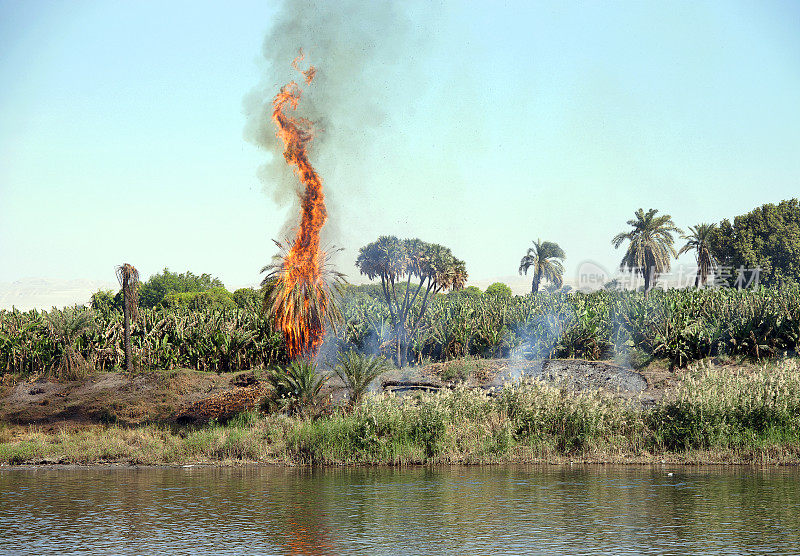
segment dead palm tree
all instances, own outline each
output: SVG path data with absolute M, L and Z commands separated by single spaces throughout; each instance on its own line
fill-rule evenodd
M 519 270 L 520 275 L 526 274 L 530 268 L 534 268 L 531 293 L 537 293 L 543 279 L 559 287 L 562 285 L 564 268 L 562 262 L 566 255 L 562 248 L 555 242 L 537 240 L 533 243 L 533 247 L 529 248 L 526 254 L 521 260 Z
M 646 213 L 640 208 L 635 214 L 635 219 L 630 220 L 626 223 L 633 228 L 629 232 L 617 234 L 612 240 L 612 244 L 618 249 L 625 240 L 629 240 L 628 248 L 621 262 L 620 267 L 644 275 L 645 296 L 655 284 L 658 276 L 670 270 L 670 256 L 678 257 L 673 245 L 674 241 L 672 233 L 682 233 L 680 229 L 676 227 L 670 215 L 657 216 L 658 210 L 650 208 Z
M 678 256 L 694 249 L 698 268 L 695 283 L 695 287 L 699 287 L 705 284 L 709 275 L 717 268 L 718 264 L 717 260 L 712 251 L 711 244 L 711 236 L 716 228 L 716 223 L 709 224 L 704 223 L 689 228 L 690 233 L 687 235 L 681 235 L 682 239 L 688 240 L 686 244 L 678 251 Z
M 125 367 L 128 373 L 133 372 L 133 360 L 131 350 L 131 318 L 137 319 L 138 315 L 138 293 L 139 275 L 137 269 L 128 263 L 124 263 L 116 268 L 116 274 L 119 282 L 122 288 L 123 298 L 124 328 Z

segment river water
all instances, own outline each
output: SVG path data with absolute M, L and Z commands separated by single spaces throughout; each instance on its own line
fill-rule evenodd
M 489 467 L 300 469 L 273 467 L 220 468 L 0 469 L 0 555 L 81 555 L 197 554 L 218 555 L 551 554 L 800 554 L 800 473 L 799 469 L 702 468 L 497 466 Z

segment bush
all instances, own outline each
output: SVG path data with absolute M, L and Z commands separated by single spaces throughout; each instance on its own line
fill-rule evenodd
M 797 442 L 800 435 L 800 376 L 796 363 L 748 374 L 716 370 L 703 370 L 699 376 L 687 378 L 672 395 L 661 402 L 649 416 L 649 422 L 654 434 L 656 447 L 671 450 L 752 445 L 754 441 L 768 443 Z
M 388 369 L 388 363 L 383 357 L 366 355 L 353 350 L 340 353 L 334 371 L 348 390 L 351 406 L 359 403 L 369 386 L 377 377 Z
M 503 283 L 496 282 L 487 287 L 485 294 L 492 296 L 496 296 L 502 299 L 512 298 L 513 293 L 510 287 Z
M 459 290 L 454 290 L 446 294 L 447 297 L 454 299 L 464 298 L 469 299 L 476 299 L 482 297 L 483 293 L 480 289 L 475 286 L 469 286 Z
M 139 294 L 140 307 L 151 308 L 160 304 L 169 293 L 181 293 L 202 292 L 217 288 L 224 288 L 224 284 L 219 279 L 207 274 L 196 275 L 188 271 L 182 274 L 174 273 L 165 268 L 162 273 L 153 275 L 145 282 L 140 285 Z
M 115 311 L 122 311 L 122 303 L 119 294 L 114 294 L 113 290 L 100 290 L 91 295 L 91 307 L 95 312 L 106 316 Z
M 251 288 L 241 288 L 233 291 L 233 300 L 237 307 L 244 310 L 255 311 L 260 311 L 263 303 L 264 297 L 261 291 Z
M 229 310 L 237 307 L 233 294 L 221 287 L 216 287 L 209 290 L 200 292 L 171 292 L 166 295 L 161 302 L 160 305 L 166 308 L 185 307 L 192 310 L 197 311 L 212 309 L 218 309 Z
M 327 377 L 319 373 L 315 364 L 307 361 L 294 361 L 284 370 L 275 370 L 268 374 L 268 382 L 271 392 L 262 405 L 262 409 L 278 409 L 291 415 L 298 415 L 306 417 L 315 417 L 322 411 L 325 401 L 321 393 L 322 388 L 327 381 Z

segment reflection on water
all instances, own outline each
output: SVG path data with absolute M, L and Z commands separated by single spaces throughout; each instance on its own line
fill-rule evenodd
M 671 477 L 663 469 L 606 466 L 585 468 L 537 467 L 298 469 L 253 467 L 238 469 L 195 468 L 183 469 L 0 470 L 0 554 L 237 554 L 311 555 L 356 554 L 800 554 L 800 471 L 796 469 L 674 469 Z

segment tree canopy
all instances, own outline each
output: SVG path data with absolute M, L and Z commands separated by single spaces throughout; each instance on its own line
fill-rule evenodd
M 458 290 L 463 289 L 468 276 L 464 262 L 454 256 L 449 248 L 417 239 L 399 239 L 394 236 L 381 236 L 375 241 L 361 248 L 356 263 L 361 273 L 371 279 L 379 278 L 384 299 L 388 305 L 393 326 L 396 345 L 396 363 L 401 367 L 405 362 L 405 352 L 421 321 L 431 295 L 446 290 Z M 411 309 L 418 301 L 420 310 L 412 313 Z
M 645 292 L 649 291 L 655 284 L 659 275 L 669 271 L 671 266 L 670 261 L 671 257 L 677 257 L 677 253 L 673 245 L 674 241 L 672 233 L 683 233 L 676 226 L 669 215 L 657 215 L 658 209 L 649 209 L 646 213 L 640 208 L 635 213 L 635 218 L 626 223 L 632 227 L 630 231 L 618 234 L 611 240 L 614 247 L 619 248 L 627 239 L 630 243 L 620 265 L 621 269 L 628 270 L 643 275 Z
M 723 220 L 710 237 L 710 244 L 719 261 L 720 266 L 733 271 L 726 276 L 730 280 L 735 279 L 739 268 L 750 269 L 760 268 L 758 282 L 766 286 L 775 286 L 784 283 L 800 283 L 800 203 L 797 198 L 774 204 L 765 204 L 743 215 L 736 216 L 731 223 L 728 219 Z
M 510 298 L 514 295 L 511 289 L 508 285 L 500 282 L 496 282 L 487 287 L 485 292 L 487 295 L 500 297 L 501 298 Z
M 533 242 L 533 247 L 529 248 L 525 256 L 521 259 L 519 269 L 520 274 L 527 274 L 529 269 L 533 268 L 533 276 L 531 293 L 537 293 L 540 285 L 543 279 L 559 288 L 563 284 L 563 267 L 562 261 L 566 256 L 564 250 L 556 243 L 548 241 L 543 241 L 539 240 Z
M 208 291 L 214 288 L 224 288 L 224 284 L 217 278 L 205 273 L 198 276 L 189 271 L 181 274 L 169 271 L 167 267 L 161 273 L 152 275 L 146 282 L 142 283 L 139 289 L 139 304 L 143 307 L 151 308 L 159 304 L 169 293 L 184 293 Z

